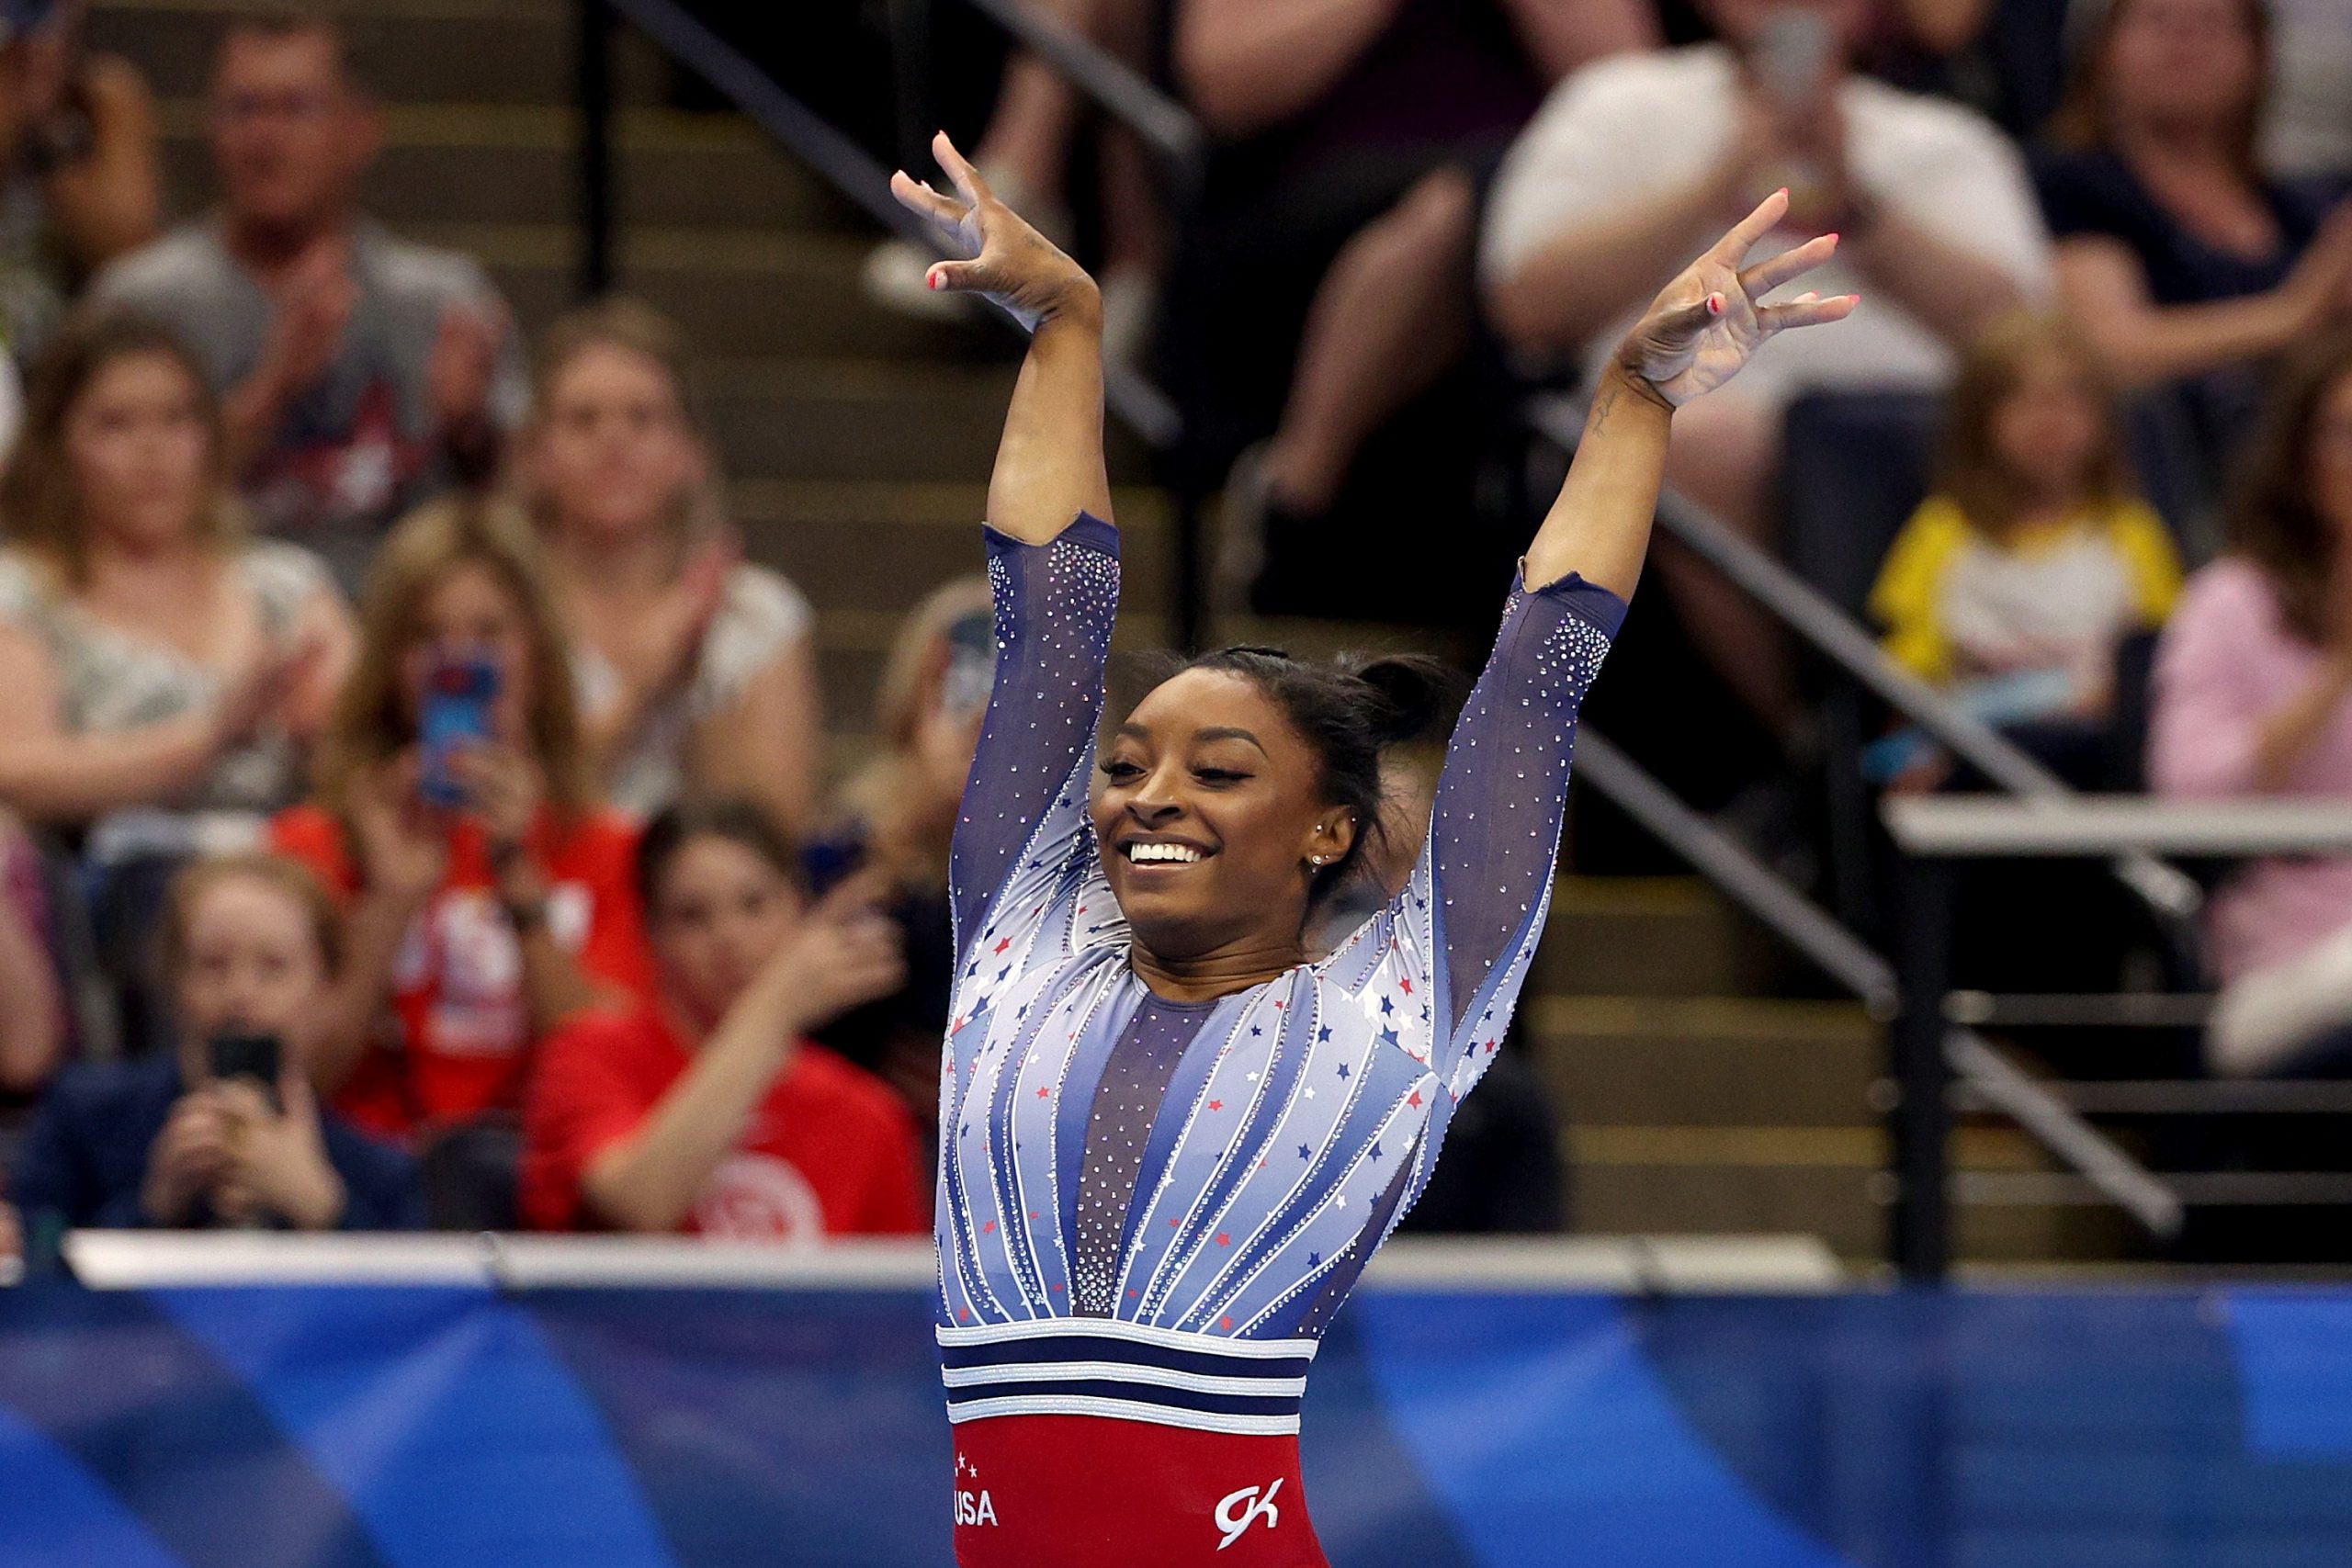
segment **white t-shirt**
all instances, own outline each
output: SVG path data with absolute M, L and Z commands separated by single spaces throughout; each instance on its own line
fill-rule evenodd
M 626 755 L 616 761 L 607 791 L 611 805 L 639 819 L 648 818 L 685 793 L 685 750 L 693 726 L 739 700 L 751 682 L 810 631 L 813 617 L 808 601 L 790 581 L 775 572 L 747 563 L 735 567 L 727 578 L 719 607 L 706 634 L 691 678 L 645 717 Z M 599 716 L 621 698 L 621 678 L 607 660 L 584 639 L 574 644 L 573 665 L 576 691 L 584 715 Z
M 1659 189 L 1697 181 L 1725 156 L 1739 102 L 1735 56 L 1718 44 L 1612 57 L 1578 72 L 1560 85 L 1507 156 L 1487 207 L 1480 268 L 1489 284 L 1508 276 L 1565 231 L 1612 209 L 1639 206 Z M 1851 176 L 1871 198 L 2009 274 L 2031 299 L 2052 291 L 2050 244 L 2020 154 L 1988 120 L 1957 106 L 1852 75 L 1839 85 Z M 1795 286 L 1831 294 L 1861 292 L 1865 307 L 1833 331 L 1786 334 L 1744 372 L 1736 387 L 1779 401 L 1812 387 L 1938 387 L 1948 379 L 1954 360 L 1942 341 L 1852 269 L 1834 260 Z M 1588 344 L 1589 362 L 1611 349 L 1636 319 L 1635 307 Z M 1627 297 L 1644 306 L 1670 276 L 1625 281 Z M 1802 243 L 1804 234 L 1786 232 L 1766 238 L 1758 254 Z M 1693 258 L 1721 235 L 1713 231 L 1690 235 L 1687 252 Z
M 2273 21 L 2273 85 L 2263 143 L 2264 164 L 2275 175 L 2291 177 L 2352 175 L 2352 0 L 2270 0 Z

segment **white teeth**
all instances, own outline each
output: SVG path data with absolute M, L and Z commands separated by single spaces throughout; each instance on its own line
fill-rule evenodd
M 1136 843 L 1128 846 L 1128 856 L 1133 863 L 1192 863 L 1199 862 L 1203 857 L 1199 852 L 1185 846 L 1170 843 Z

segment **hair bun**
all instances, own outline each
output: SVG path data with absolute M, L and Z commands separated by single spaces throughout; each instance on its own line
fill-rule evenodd
M 1439 660 L 1420 655 L 1389 655 L 1345 664 L 1349 673 L 1372 690 L 1380 700 L 1381 709 L 1374 725 L 1376 742 L 1383 749 L 1441 739 L 1457 715 L 1466 694 L 1463 680 L 1453 669 Z

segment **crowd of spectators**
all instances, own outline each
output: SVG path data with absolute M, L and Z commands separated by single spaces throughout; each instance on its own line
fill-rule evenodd
M 987 585 L 953 581 L 910 610 L 876 699 L 874 760 L 828 792 L 809 604 L 785 578 L 744 560 L 676 327 L 639 302 L 594 302 L 527 341 L 479 263 L 391 233 L 358 200 L 385 122 L 335 26 L 295 13 L 226 21 L 205 106 L 217 206 L 164 230 L 156 112 L 136 69 L 82 48 L 82 0 L 24 7 L 0 55 L 0 1087 L 28 1105 L 0 1237 L 84 1224 L 594 1228 L 788 1238 L 922 1229 L 950 951 L 945 848 L 994 670 Z M 1577 382 L 1664 276 L 1772 187 L 1792 189 L 1789 235 L 1845 237 L 1824 289 L 1864 296 L 1852 322 L 1777 349 L 1727 395 L 1678 419 L 1670 484 L 1763 547 L 1781 536 L 1794 407 L 1828 395 L 1939 399 L 1928 484 L 1871 574 L 1887 653 L 2086 785 L 2141 776 L 2177 795 L 2352 794 L 2352 28 L 2317 0 L 1035 0 L 1040 9 L 1165 82 L 1201 120 L 1212 151 L 1193 199 L 1167 208 L 1132 137 L 1098 129 L 1050 68 L 1016 55 L 978 146 L 995 180 L 1102 265 L 1114 355 L 1164 381 L 1186 414 L 1177 472 L 1225 492 L 1216 588 L 1223 610 L 1445 620 L 1449 586 L 1490 611 L 1502 561 L 1469 527 L 1443 562 L 1395 558 L 1430 507 L 1509 513 L 1510 410 Z M 2322 1071 L 2352 1036 L 2352 881 L 2340 863 L 2248 867 L 2215 900 L 2216 1071 Z M 1686 638 L 1797 766 L 1817 757 L 1805 690 L 1770 621 L 1696 558 L 1666 546 L 1658 566 Z M 1556 1225 L 1558 1172 L 1543 1094 L 1529 1072 L 1457 1135 L 1433 1208 L 1466 1227 Z M 1889 789 L 1964 784 L 1925 737 L 1893 731 L 1859 761 Z M 884 304 L 935 309 L 911 252 L 884 244 L 865 275 Z M 1428 784 L 1399 760 L 1395 808 L 1408 819 Z

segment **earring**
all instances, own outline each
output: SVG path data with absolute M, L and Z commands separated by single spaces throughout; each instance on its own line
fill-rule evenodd
M 1325 863 L 1326 857 L 1320 854 L 1317 854 L 1309 857 L 1311 864 L 1319 867 Z

